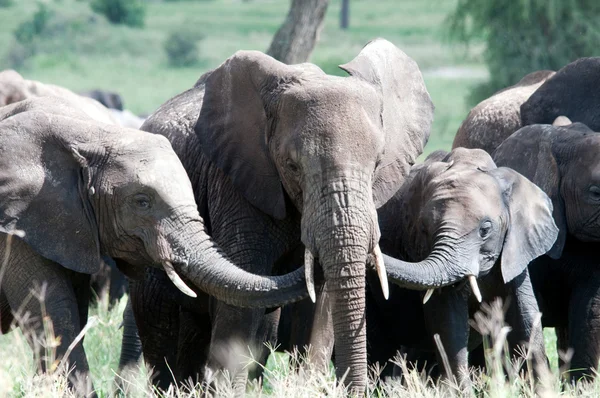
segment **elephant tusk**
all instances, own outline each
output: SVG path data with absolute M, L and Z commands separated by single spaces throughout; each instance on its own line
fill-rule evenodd
M 183 293 L 191 297 L 196 298 L 197 294 L 189 287 L 187 285 L 180 277 L 176 272 L 171 262 L 169 261 L 163 261 L 163 266 L 166 273 L 169 278 L 178 289 Z
M 306 248 L 304 256 L 305 272 L 306 285 L 310 298 L 313 303 L 316 303 L 316 296 L 314 282 L 314 258 L 312 254 L 308 248 Z
M 379 244 L 377 244 L 373 250 L 373 254 L 375 258 L 375 265 L 376 269 L 380 282 L 382 290 L 383 295 L 386 300 L 389 298 L 389 288 L 387 276 L 387 272 L 383 258 L 383 256 Z
M 552 124 L 554 126 L 566 126 L 572 124 L 571 120 L 567 117 L 562 115 L 556 118 Z
M 469 275 L 468 278 L 471 288 L 475 297 L 480 304 L 482 301 L 482 296 L 477 283 L 476 277 L 473 275 Z
M 423 304 L 426 304 L 428 302 L 432 295 L 434 291 L 434 289 L 428 289 L 423 299 Z

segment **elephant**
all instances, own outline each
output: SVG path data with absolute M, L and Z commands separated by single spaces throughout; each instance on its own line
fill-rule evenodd
M 80 92 L 79 95 L 91 98 L 97 101 L 104 106 L 109 109 L 115 109 L 113 110 L 123 111 L 124 109 L 122 97 L 117 93 L 96 89 L 82 92 Z
M 259 51 L 238 51 L 217 68 L 204 74 L 191 89 L 169 100 L 148 117 L 141 130 L 167 136 L 190 176 L 198 208 L 213 238 L 237 264 L 254 273 L 267 274 L 281 272 L 281 263 L 304 263 L 307 286 L 312 302 L 326 297 L 332 312 L 336 354 L 336 375 L 341 378 L 348 370 L 344 383 L 359 395 L 365 390 L 367 379 L 365 311 L 365 279 L 367 255 L 375 252 L 383 289 L 387 288 L 383 259 L 378 248 L 379 232 L 376 209 L 385 203 L 398 188 L 428 139 L 433 115 L 433 106 L 417 64 L 393 44 L 382 38 L 368 43 L 354 59 L 341 67 L 349 77 L 329 76 L 314 64 L 286 65 Z M 239 355 L 227 365 L 220 362 L 222 348 L 237 340 L 242 348 L 259 343 L 258 328 L 272 330 L 273 326 L 264 327 L 265 311 L 241 311 L 211 297 L 207 306 L 196 303 L 194 309 L 179 305 L 156 276 L 135 287 L 131 297 L 145 358 L 158 358 L 160 362 L 186 362 L 185 356 L 193 352 L 198 360 L 191 375 L 208 381 L 217 369 L 227 368 L 236 378 L 236 387 L 243 393 L 247 376 Z M 421 263 L 398 263 L 397 274 L 420 289 L 456 282 L 476 271 L 467 266 L 452 263 L 442 266 L 432 261 L 438 255 L 434 252 Z M 318 265 L 322 270 L 328 295 L 317 294 L 312 275 Z M 155 343 L 161 336 L 172 336 L 164 344 Z M 151 308 L 150 301 L 161 308 Z
M 523 126 L 521 122 L 520 107 L 542 84 L 554 75 L 555 71 L 545 70 L 528 73 L 515 85 L 502 89 L 489 98 L 481 102 L 470 111 L 467 117 L 460 126 L 452 144 L 452 148 L 464 147 L 469 148 L 480 148 L 490 154 L 509 136 Z
M 367 312 L 369 362 L 383 364 L 395 355 L 398 349 L 404 347 L 423 352 L 435 352 L 441 365 L 441 360 L 432 335 L 438 334 L 447 355 L 452 374 L 446 376 L 455 377 L 464 385 L 468 378 L 467 352 L 481 342 L 481 335 L 470 330 L 469 321 L 479 309 L 479 302 L 501 297 L 508 305 L 507 320 L 512 330 L 507 337 L 515 355 L 520 344 L 528 343 L 536 361 L 546 361 L 541 325 L 534 323 L 539 309 L 534 296 L 527 267 L 530 262 L 550 250 L 558 235 L 558 229 L 552 217 L 552 203 L 543 191 L 523 176 L 509 168 L 496 166 L 489 154 L 480 149 L 456 148 L 450 152 L 440 151 L 433 152 L 423 163 L 413 166 L 405 182 L 396 194 L 378 210 L 381 251 L 391 256 L 386 262 L 399 258 L 409 261 L 417 261 L 425 257 L 435 247 L 445 247 L 438 261 L 447 262 L 446 257 L 457 257 L 462 263 L 475 263 L 479 271 L 476 283 L 463 282 L 422 294 L 418 291 L 391 285 L 389 301 L 384 300 L 379 287 L 373 283 L 374 276 L 369 274 L 368 283 L 369 288 Z M 394 283 L 394 275 L 389 272 L 388 278 Z
M 55 85 L 42 83 L 37 81 L 24 79 L 20 74 L 13 70 L 5 70 L 0 72 L 0 107 L 30 98 L 35 97 L 56 97 L 63 98 L 74 104 L 94 120 L 104 123 L 115 124 L 119 124 L 118 120 L 114 118 L 110 111 L 98 102 L 90 98 L 78 95 L 68 89 Z
M 600 106 L 600 95 L 596 89 L 600 84 L 600 57 L 590 57 L 579 59 L 563 67 L 554 75 L 542 84 L 530 98 L 521 105 L 521 114 L 522 126 L 537 124 L 551 124 L 558 116 L 565 116 L 573 122 L 579 122 L 584 124 L 594 131 L 600 131 L 600 116 L 597 111 Z
M 117 267 L 116 263 L 110 258 L 103 258 L 102 261 L 99 272 L 91 275 L 90 280 L 90 284 L 92 291 L 92 303 L 95 297 L 102 297 L 103 295 L 107 295 L 110 308 L 128 292 L 128 288 L 129 282 L 127 278 Z
M 558 349 L 566 351 L 569 346 L 574 350 L 570 365 L 570 376 L 572 380 L 591 375 L 598 365 L 600 357 L 600 258 L 597 247 L 600 237 L 600 135 L 581 123 L 576 122 L 566 126 L 534 125 L 523 127 L 501 144 L 492 156 L 497 165 L 513 168 L 539 186 L 552 199 L 554 220 L 559 229 L 558 237 L 552 249 L 545 255 L 533 261 L 528 267 L 535 294 L 543 314 L 542 321 L 544 327 L 555 327 L 558 338 Z
M 41 370 L 47 369 L 38 337 L 44 332 L 43 317 L 52 320 L 54 334 L 61 337 L 56 357 L 76 367 L 76 373 L 70 373 L 72 385 L 78 376 L 87 377 L 88 365 L 82 343 L 78 338 L 87 321 L 90 275 L 99 271 L 102 256 L 114 259 L 119 269 L 131 277 L 138 275 L 148 266 L 164 269 L 171 282 L 189 296 L 204 292 L 232 305 L 265 307 L 278 306 L 307 296 L 303 267 L 289 274 L 277 276 L 262 276 L 249 273 L 231 262 L 206 232 L 205 224 L 198 212 L 189 178 L 167 139 L 157 135 L 97 122 L 66 99 L 47 97 L 35 97 L 0 108 L 0 249 L 3 260 L 0 289 L 0 324 L 2 333 L 8 332 L 15 321 L 25 328 Z M 32 294 L 41 290 L 45 292 L 43 304 L 32 298 Z

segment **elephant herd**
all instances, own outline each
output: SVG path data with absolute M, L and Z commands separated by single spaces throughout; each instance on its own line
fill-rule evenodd
M 438 335 L 448 358 L 449 374 L 466 386 L 469 366 L 484 366 L 482 337 L 468 324 L 482 303 L 501 297 L 507 305 L 508 342 L 515 355 L 527 344 L 534 365 L 547 363 L 541 327 L 556 327 L 559 349 L 573 348 L 570 377 L 592 376 L 600 358 L 600 176 L 600 79 L 600 58 L 582 58 L 557 71 L 536 71 L 473 108 L 459 129 L 451 152 L 436 151 L 417 164 L 429 136 L 435 110 L 416 62 L 391 43 L 379 38 L 368 43 L 352 61 L 340 66 L 348 76 L 329 76 L 314 64 L 286 65 L 258 51 L 238 51 L 217 68 L 202 75 L 190 89 L 168 100 L 145 119 L 130 125 L 114 114 L 123 111 L 121 98 L 97 92 L 84 97 L 63 88 L 26 80 L 13 71 L 0 72 L 0 330 L 4 334 L 16 326 L 25 328 L 41 370 L 47 370 L 37 336 L 44 334 L 43 316 L 49 317 L 62 341 L 56 352 L 75 368 L 72 378 L 90 377 L 80 334 L 86 325 L 92 277 L 109 264 L 128 277 L 129 299 L 124 315 L 120 368 L 136 363 L 140 355 L 154 369 L 153 383 L 162 388 L 189 379 L 210 384 L 226 369 L 231 375 L 238 394 L 243 395 L 249 374 L 246 365 L 249 348 L 260 361 L 266 361 L 265 341 L 287 350 L 310 345 L 309 356 L 317 366 L 326 367 L 333 358 L 338 378 L 356 395 L 365 393 L 368 366 L 387 363 L 400 350 L 411 350 L 410 360 L 441 359 L 432 336 Z M 31 294 L 41 289 L 45 292 L 43 306 Z

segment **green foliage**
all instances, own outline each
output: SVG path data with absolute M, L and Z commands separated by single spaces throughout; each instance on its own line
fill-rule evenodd
M 187 28 L 183 28 L 171 32 L 164 43 L 164 49 L 167 55 L 168 59 L 170 65 L 176 67 L 186 67 L 196 65 L 199 60 L 199 56 L 198 41 L 203 39 L 203 35 L 197 33 Z
M 13 0 L 0 0 L 0 8 L 6 8 L 10 7 L 13 3 Z
M 490 80 L 472 92 L 471 98 L 474 102 L 478 102 L 497 90 L 514 84 L 526 74 L 536 70 L 549 69 L 556 70 L 580 57 L 597 55 L 597 44 L 600 40 L 600 31 L 596 22 L 600 19 L 600 3 L 596 0 L 458 0 L 457 7 L 447 20 L 452 40 L 467 44 L 482 39 L 488 44 L 483 56 L 490 73 Z
M 21 23 L 13 33 L 16 40 L 24 45 L 32 43 L 36 38 L 38 36 L 44 33 L 48 26 L 50 20 L 54 14 L 44 3 L 38 3 L 38 8 L 31 20 L 27 20 Z
M 106 16 L 109 21 L 115 24 L 124 24 L 133 27 L 143 27 L 146 9 L 146 6 L 143 0 L 92 0 L 91 4 L 90 4 L 93 11 Z

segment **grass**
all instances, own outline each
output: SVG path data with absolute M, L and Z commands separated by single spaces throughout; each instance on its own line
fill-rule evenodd
M 239 49 L 267 50 L 272 37 L 287 13 L 288 2 L 279 0 L 233 0 L 149 2 L 144 30 L 112 25 L 99 16 L 93 16 L 86 1 L 66 0 L 47 0 L 60 17 L 75 20 L 80 33 L 67 32 L 54 39 L 44 38 L 42 52 L 30 58 L 17 70 L 27 78 L 62 85 L 75 91 L 99 88 L 117 91 L 122 94 L 126 107 L 138 114 L 148 114 L 172 96 L 189 88 L 203 72 L 218 65 Z M 438 149 L 449 149 L 456 130 L 468 112 L 464 99 L 472 86 L 486 79 L 486 71 L 481 62 L 481 45 L 475 44 L 467 54 L 463 49 L 445 44 L 444 17 L 455 7 L 455 0 L 402 0 L 353 1 L 351 5 L 350 29 L 341 31 L 338 20 L 341 0 L 331 0 L 324 27 L 311 60 L 328 73 L 344 75 L 337 65 L 350 61 L 368 41 L 376 37 L 383 37 L 391 41 L 417 61 L 422 70 L 436 109 L 432 134 L 425 153 Z M 193 67 L 170 68 L 162 44 L 174 28 L 185 25 L 205 36 L 199 43 L 201 61 Z M 30 18 L 36 9 L 36 1 L 16 1 L 11 7 L 0 10 L 0 70 L 10 66 L 7 56 L 14 44 L 12 33 L 21 22 Z M 444 68 L 452 73 L 446 74 L 437 73 Z
M 544 371 L 541 383 L 536 385 L 524 373 L 519 374 L 523 361 L 508 362 L 502 349 L 504 341 L 498 330 L 491 333 L 492 341 L 500 341 L 488 355 L 488 362 L 494 370 L 486 374 L 472 373 L 472 391 L 479 392 L 485 397 L 533 396 L 537 393 L 544 397 L 563 395 L 568 396 L 598 396 L 600 392 L 600 381 L 592 383 L 580 383 L 576 386 L 562 383 L 556 366 Z M 286 353 L 272 352 L 264 369 L 262 381 L 253 380 L 248 383 L 247 396 L 256 397 L 263 396 L 292 398 L 321 396 L 336 397 L 346 396 L 347 392 L 336 381 L 333 370 L 325 374 L 318 371 L 297 353 Z M 72 393 L 67 388 L 65 373 L 58 371 L 51 375 L 40 375 L 36 373 L 30 348 L 19 329 L 0 337 L 0 351 L 4 359 L 0 363 L 0 397 L 71 397 Z M 107 299 L 103 297 L 91 311 L 88 331 L 84 342 L 96 391 L 100 397 L 112 396 L 119 391 L 114 385 L 121 340 L 120 325 L 126 298 L 122 299 L 114 308 L 109 309 Z M 452 392 L 461 391 L 461 387 L 448 381 L 435 381 L 415 370 L 400 357 L 395 360 L 405 375 L 404 380 L 394 379 L 378 380 L 378 369 L 371 369 L 368 397 L 443 397 Z M 167 391 L 155 391 L 148 382 L 150 371 L 141 365 L 139 369 L 131 370 L 120 379 L 128 397 L 200 397 L 206 391 L 200 386 L 172 388 Z M 217 396 L 233 396 L 233 387 L 225 374 L 221 380 L 210 392 Z M 484 311 L 488 320 L 496 319 L 495 324 L 502 325 L 501 305 L 496 304 Z M 551 330 L 546 330 L 546 343 L 552 362 L 556 364 L 555 338 Z M 503 370 L 509 369 L 509 377 L 505 377 Z M 249 358 L 249 364 L 254 362 Z

